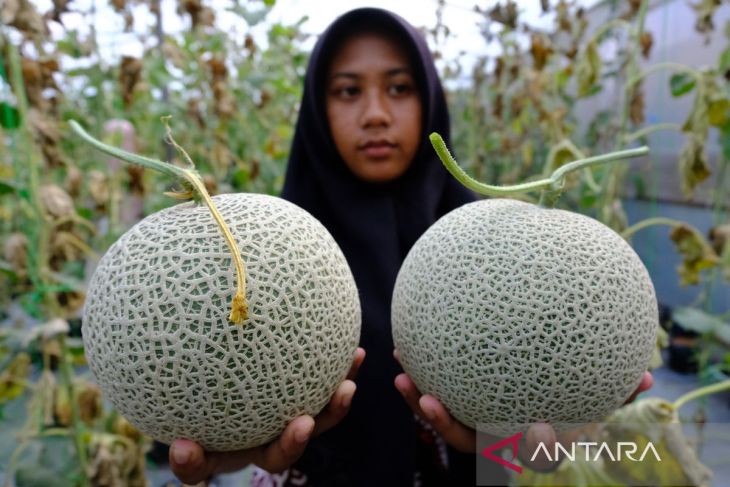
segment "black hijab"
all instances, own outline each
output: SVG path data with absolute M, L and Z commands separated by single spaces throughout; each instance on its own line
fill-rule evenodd
M 356 380 L 358 388 L 349 414 L 338 426 L 311 441 L 298 466 L 318 485 L 412 485 L 416 467 L 417 435 L 413 414 L 392 383 L 401 369 L 393 357 L 390 315 L 391 295 L 398 270 L 409 249 L 426 229 L 445 213 L 476 198 L 453 179 L 442 166 L 427 139 L 428 133 L 436 131 L 449 141 L 449 119 L 445 97 L 427 44 L 418 31 L 397 15 L 376 8 L 363 8 L 351 11 L 338 18 L 320 37 L 312 52 L 305 80 L 303 97 L 288 165 L 282 197 L 307 210 L 329 230 L 345 254 L 358 286 L 363 313 L 361 344 L 368 353 Z M 327 70 L 334 54 L 353 33 L 381 31 L 398 42 L 409 56 L 422 103 L 422 140 L 413 163 L 402 177 L 390 183 L 378 184 L 364 182 L 351 173 L 338 153 L 331 135 L 325 110 L 325 94 Z M 468 465 L 473 473 L 473 461 Z

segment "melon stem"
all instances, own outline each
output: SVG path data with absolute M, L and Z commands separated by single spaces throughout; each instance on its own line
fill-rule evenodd
M 469 176 L 458 164 L 450 153 L 442 137 L 437 133 L 432 133 L 429 138 L 439 158 L 450 173 L 464 186 L 482 195 L 500 197 L 534 191 L 543 191 L 539 205 L 550 207 L 554 206 L 562 191 L 566 175 L 572 172 L 605 163 L 646 155 L 649 151 L 648 147 L 644 146 L 576 160 L 563 165 L 558 168 L 547 178 L 520 184 L 507 186 L 488 185 L 480 182 Z
M 698 389 L 689 392 L 674 401 L 673 406 L 676 411 L 687 403 L 691 401 L 705 396 L 725 391 L 730 390 L 730 380 L 726 380 L 721 382 L 702 387 Z
M 237 289 L 232 301 L 230 313 L 228 319 L 235 324 L 242 324 L 248 317 L 248 307 L 245 295 L 246 284 L 244 264 L 234 238 L 223 217 L 212 200 L 203 182 L 187 152 L 173 140 L 168 122 L 170 117 L 161 117 L 166 127 L 166 137 L 168 142 L 173 145 L 188 163 L 188 168 L 182 168 L 169 163 L 137 155 L 106 144 L 92 137 L 75 120 L 69 120 L 70 127 L 83 139 L 88 143 L 103 152 L 126 162 L 139 165 L 165 174 L 186 182 L 200 195 L 223 234 L 232 256 L 237 274 Z

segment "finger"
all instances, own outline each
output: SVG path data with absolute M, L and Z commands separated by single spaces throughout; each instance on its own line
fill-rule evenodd
M 360 367 L 365 358 L 366 352 L 362 347 L 357 347 L 351 368 L 346 377 L 346 379 L 355 380 Z
M 546 423 L 533 423 L 528 429 L 525 436 L 525 447 L 523 450 L 528 454 L 524 457 L 520 456 L 521 460 L 532 469 L 541 472 L 546 472 L 555 468 L 559 465 L 559 462 L 552 460 L 546 453 L 554 450 L 557 436 L 552 426 Z M 536 452 L 540 443 L 544 444 L 545 448 Z M 534 459 L 532 458 L 534 453 Z
M 653 376 L 649 371 L 645 372 L 639 385 L 637 388 L 626 401 L 624 404 L 628 404 L 632 402 L 636 399 L 639 394 L 649 389 L 653 386 L 653 381 L 654 383 Z
M 342 420 L 348 412 L 356 389 L 356 384 L 350 380 L 346 380 L 340 384 L 326 407 L 315 419 L 315 424 L 313 436 L 315 436 L 330 429 Z
M 174 475 L 182 482 L 186 484 L 196 484 L 209 478 L 213 473 L 213 469 L 214 465 L 206 455 L 202 447 L 193 441 L 187 440 L 177 440 L 171 444 L 169 452 L 169 465 Z
M 396 349 L 394 349 L 393 352 L 393 356 L 398 363 L 400 364 L 400 352 Z
M 289 423 L 284 431 L 276 440 L 264 446 L 251 450 L 252 462 L 261 468 L 272 473 L 280 473 L 288 468 L 302 455 L 314 429 L 314 419 L 310 416 L 304 415 L 296 418 Z
M 446 409 L 436 397 L 429 395 L 422 395 L 419 401 L 420 408 L 427 419 L 434 428 L 448 444 L 460 451 L 470 453 L 476 451 L 476 431 L 464 425 L 453 418 Z
M 403 373 L 396 376 L 394 382 L 395 386 L 401 394 L 409 406 L 413 411 L 415 413 L 423 419 L 429 421 L 421 409 L 419 402 L 421 395 L 420 391 L 418 390 L 416 386 L 407 374 Z

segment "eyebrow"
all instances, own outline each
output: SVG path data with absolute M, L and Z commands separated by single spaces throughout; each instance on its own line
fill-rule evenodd
M 412 75 L 412 69 L 405 67 L 398 67 L 390 69 L 385 72 L 386 76 L 394 76 L 400 74 L 407 74 Z M 330 78 L 331 81 L 337 78 L 342 77 L 350 79 L 358 79 L 361 75 L 357 73 L 343 71 L 333 74 Z

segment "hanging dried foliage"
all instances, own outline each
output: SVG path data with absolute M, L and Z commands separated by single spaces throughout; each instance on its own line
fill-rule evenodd
M 489 19 L 505 26 L 513 30 L 517 28 L 517 24 L 519 12 L 518 13 L 517 4 L 512 0 L 507 0 L 504 4 L 500 3 L 496 4 L 488 13 Z
M 41 40 L 49 32 L 44 18 L 40 14 L 29 0 L 3 0 L 0 4 L 0 20 L 4 24 L 18 29 L 26 38 L 34 40 Z
M 713 17 L 716 11 L 721 5 L 721 0 L 700 0 L 698 3 L 691 5 L 695 11 L 697 16 L 695 26 L 696 31 L 705 35 L 705 44 L 709 43 L 710 39 L 709 35 L 714 31 L 714 26 Z
M 545 35 L 537 33 L 533 33 L 531 37 L 531 46 L 530 51 L 533 58 L 533 65 L 535 70 L 541 71 L 545 66 L 549 57 L 553 52 L 549 39 Z
M 679 168 L 681 180 L 681 188 L 684 195 L 689 198 L 692 194 L 696 186 L 708 178 L 711 173 L 704 148 L 704 142 L 696 134 L 688 133 L 685 145 L 682 150 L 679 157 Z
M 129 108 L 132 103 L 135 91 L 141 79 L 142 67 L 143 66 L 141 60 L 130 56 L 123 56 L 120 63 L 119 82 L 123 103 L 125 108 Z
M 632 96 L 630 101 L 629 114 L 629 118 L 634 125 L 639 126 L 643 124 L 645 120 L 645 101 L 644 96 L 643 83 L 638 83 L 632 91 Z
M 36 108 L 30 108 L 28 115 L 28 120 L 33 132 L 34 141 L 41 150 L 44 160 L 49 168 L 55 168 L 64 165 L 64 158 L 60 147 L 61 133 L 58 124 L 56 120 L 48 116 L 42 111 Z
M 650 55 L 653 44 L 653 37 L 652 33 L 648 31 L 645 31 L 641 34 L 639 42 L 641 47 L 642 57 L 643 55 L 644 59 L 648 59 Z
M 212 58 L 206 62 L 211 76 L 211 87 L 213 92 L 214 104 L 214 112 L 222 118 L 226 119 L 232 117 L 236 111 L 236 99 L 230 92 L 227 84 L 228 70 L 223 59 L 217 58 Z
M 681 255 L 683 259 L 682 263 L 678 268 L 678 272 L 680 276 L 680 281 L 682 285 L 699 284 L 700 276 L 701 271 L 712 267 L 718 262 L 718 257 L 706 241 L 695 231 L 689 226 L 683 224 L 674 228 L 670 234 L 670 238 L 674 243 L 677 250 Z
M 178 12 L 190 14 L 192 28 L 195 29 L 202 26 L 214 26 L 215 14 L 212 9 L 204 5 L 201 0 L 179 0 L 178 8 Z

